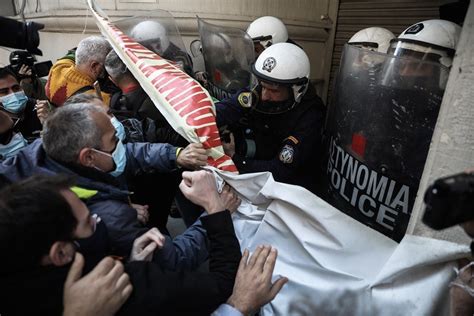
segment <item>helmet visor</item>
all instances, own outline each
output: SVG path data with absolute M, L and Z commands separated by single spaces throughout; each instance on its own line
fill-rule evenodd
M 389 49 L 387 53 L 394 56 L 399 57 L 404 57 L 411 58 L 423 61 L 432 62 L 436 62 L 448 67 L 452 64 L 452 54 L 451 50 L 446 49 L 442 47 L 418 41 L 408 40 L 404 39 L 403 41 L 396 39 L 391 41 Z

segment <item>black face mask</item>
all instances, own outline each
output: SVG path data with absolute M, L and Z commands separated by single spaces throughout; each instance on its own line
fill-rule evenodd
M 294 101 L 292 100 L 287 100 L 283 101 L 261 101 L 257 104 L 256 109 L 256 111 L 267 114 L 278 114 L 286 112 L 290 110 L 294 105 Z
M 260 99 L 261 94 L 262 90 L 262 87 L 259 83 L 252 91 L 252 105 L 254 110 L 261 113 L 266 114 L 278 114 L 283 113 L 288 111 L 294 107 L 296 103 L 294 101 L 293 95 L 294 94 L 290 93 L 288 100 L 282 101 L 264 101 Z
M 101 91 L 102 91 L 109 94 L 113 94 L 120 91 L 120 89 L 109 79 L 108 75 L 104 70 L 104 75 L 102 75 L 96 80 L 100 83 L 99 84 Z

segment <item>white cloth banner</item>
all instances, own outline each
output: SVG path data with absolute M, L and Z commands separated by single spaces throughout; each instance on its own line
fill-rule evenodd
M 455 275 L 453 269 L 458 259 L 469 255 L 469 246 L 416 236 L 408 235 L 399 244 L 339 211 L 321 199 L 301 187 L 275 182 L 270 173 L 235 175 L 215 170 L 219 175 L 235 189 L 244 200 L 234 216 L 234 224 L 242 249 L 249 248 L 252 252 L 259 244 L 270 244 L 279 250 L 274 276 L 283 275 L 290 280 L 274 300 L 263 308 L 262 315 L 443 315 L 448 313 L 448 285 Z

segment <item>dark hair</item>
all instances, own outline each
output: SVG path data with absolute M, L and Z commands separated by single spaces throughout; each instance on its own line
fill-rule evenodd
M 37 175 L 9 186 L 0 191 L 0 252 L 2 256 L 0 263 L 0 275 L 33 268 L 38 266 L 42 257 L 48 254 L 51 246 L 57 241 L 72 241 L 74 232 L 77 225 L 77 221 L 68 202 L 61 194 L 59 190 L 68 189 L 73 185 L 73 178 L 64 175 L 54 176 Z
M 117 82 L 121 82 L 125 78 L 135 80 L 134 76 L 130 72 L 127 67 L 114 50 L 111 50 L 106 57 L 104 65 L 107 72 L 113 80 Z
M 77 94 L 70 97 L 64 104 L 65 105 L 75 104 L 80 103 L 91 103 L 96 100 L 101 100 L 97 95 L 83 92 L 85 93 L 83 93 Z
M 3 67 L 1 68 L 0 69 L 0 80 L 3 79 L 8 78 L 6 77 L 11 76 L 17 80 L 18 82 L 17 76 L 7 67 Z

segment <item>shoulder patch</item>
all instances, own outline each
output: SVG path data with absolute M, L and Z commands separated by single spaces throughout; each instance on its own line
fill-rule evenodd
M 293 146 L 289 145 L 285 145 L 282 149 L 279 155 L 279 159 L 284 163 L 289 164 L 293 162 L 294 150 Z
M 251 106 L 251 99 L 252 97 L 250 92 L 241 92 L 238 97 L 238 101 L 241 106 L 245 108 L 250 108 Z
M 285 139 L 288 140 L 292 142 L 293 142 L 296 146 L 299 142 L 297 138 L 293 136 L 290 136 Z

